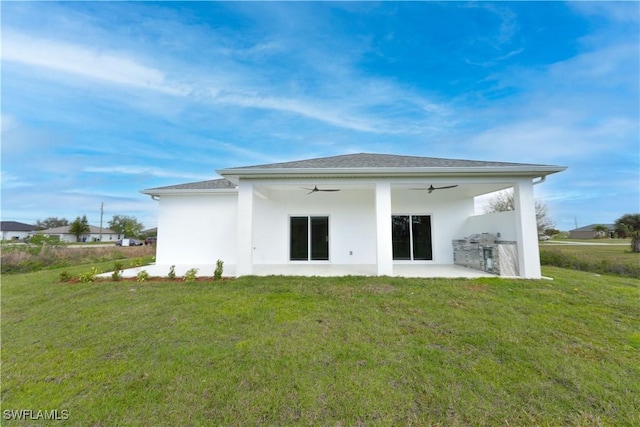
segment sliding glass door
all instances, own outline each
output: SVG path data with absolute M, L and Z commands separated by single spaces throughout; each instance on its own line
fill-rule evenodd
M 394 260 L 432 260 L 431 218 L 427 215 L 394 215 L 392 218 L 392 248 Z
M 290 261 L 306 261 L 310 260 L 314 261 L 329 260 L 329 219 L 325 216 L 297 216 L 295 217 L 290 217 Z

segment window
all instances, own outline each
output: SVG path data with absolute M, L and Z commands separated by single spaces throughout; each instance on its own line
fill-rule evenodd
M 292 216 L 290 219 L 290 261 L 329 260 L 329 219 L 325 216 L 314 216 L 310 217 L 304 216 Z
M 429 215 L 394 215 L 392 218 L 392 248 L 394 260 L 432 260 L 431 219 Z

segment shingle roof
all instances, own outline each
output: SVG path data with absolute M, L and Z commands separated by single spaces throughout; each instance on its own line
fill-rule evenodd
M 468 167 L 489 167 L 512 166 L 544 166 L 542 165 L 488 161 L 482 161 L 438 158 L 382 154 L 360 153 L 358 154 L 352 154 L 295 161 L 241 167 L 229 169 L 299 169 L 346 168 L 350 169 L 361 168 L 436 168 L 449 167 L 453 168 Z
M 154 188 L 152 188 L 144 191 L 147 192 L 161 190 L 196 190 L 219 189 L 233 189 L 237 187 L 228 180 L 224 178 L 219 179 L 203 181 L 167 186 Z
M 13 221 L 0 221 L 0 230 L 5 231 L 18 231 L 27 232 L 36 230 L 36 226 L 19 222 Z
M 470 176 L 474 174 L 524 174 L 524 176 L 539 177 L 564 170 L 566 167 L 546 165 L 488 161 L 465 160 L 383 154 L 360 153 L 311 159 L 222 169 L 216 172 L 227 178 L 160 187 L 143 190 L 142 193 L 154 196 L 163 193 L 179 190 L 194 191 L 234 189 L 238 187 L 234 183 L 239 177 L 246 176 L 259 177 L 326 176 L 343 176 L 360 175 L 383 176 L 421 174 L 466 174 Z

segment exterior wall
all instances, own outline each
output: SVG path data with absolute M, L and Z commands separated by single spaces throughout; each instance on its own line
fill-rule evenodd
M 77 238 L 74 234 L 64 233 L 57 234 L 57 233 L 46 234 L 52 236 L 57 236 L 61 242 L 69 243 L 73 243 L 77 242 Z M 92 233 L 90 234 L 85 234 L 80 236 L 80 242 L 92 242 L 99 241 L 100 237 L 100 233 Z M 122 235 L 115 234 L 109 233 L 110 234 L 104 233 L 102 235 L 102 242 L 107 243 L 111 242 L 114 243 L 122 237 Z
M 454 264 L 453 241 L 475 234 L 487 233 L 500 234 L 500 240 L 517 242 L 518 269 L 525 278 L 540 278 L 540 272 L 531 181 L 516 182 L 514 186 L 520 210 L 482 215 L 474 215 L 474 199 L 462 193 L 444 190 L 431 193 L 408 189 L 406 183 L 394 187 L 394 181 L 372 180 L 350 183 L 358 188 L 343 187 L 341 192 L 320 192 L 309 194 L 304 190 L 298 190 L 291 181 L 241 181 L 239 193 L 231 192 L 167 195 L 160 196 L 158 220 L 157 264 L 168 266 L 213 266 L 218 258 L 228 267 L 236 269 L 236 275 L 254 274 L 254 266 L 300 265 L 309 264 L 318 265 L 351 266 L 356 271 L 363 266 L 377 266 L 378 274 L 390 274 L 392 263 L 383 252 L 378 251 L 379 234 L 386 226 L 391 232 L 391 220 L 386 202 L 390 198 L 391 215 L 427 215 L 431 216 L 433 261 L 397 261 L 393 264 Z M 289 261 L 289 225 L 291 216 L 329 216 L 329 261 Z M 382 217 L 378 220 L 376 212 L 381 205 L 387 206 Z M 387 189 L 382 192 L 375 182 L 381 183 Z M 305 181 L 300 187 L 313 186 Z M 376 193 L 383 200 L 376 200 Z
M 254 197 L 254 210 L 253 263 L 258 264 L 282 264 L 289 263 L 289 216 L 329 216 L 329 262 L 333 264 L 376 264 L 376 250 L 374 190 L 344 190 L 338 193 L 324 193 L 320 192 L 308 195 L 304 192 L 290 191 L 270 191 L 267 199 Z M 311 261 L 317 263 L 327 263 L 327 261 Z
M 1 232 L 2 236 L 1 239 L 4 240 L 21 240 L 25 239 L 34 233 L 35 232 L 19 231 L 3 231 Z
M 289 263 L 289 216 L 328 216 L 330 229 L 329 264 L 377 264 L 375 190 L 372 188 L 359 190 L 344 190 L 338 193 L 316 193 L 307 195 L 303 192 L 286 191 L 269 191 L 267 199 L 254 197 L 253 242 L 253 264 L 280 264 Z M 451 242 L 458 234 L 466 219 L 474 210 L 473 199 L 450 199 L 448 195 L 435 193 L 431 194 L 409 190 L 391 190 L 391 204 L 392 214 L 431 214 L 432 226 L 433 263 L 453 264 L 453 253 Z M 391 229 L 391 218 L 387 218 L 388 226 Z
M 162 196 L 159 201 L 158 224 L 158 236 L 156 252 L 156 265 L 215 265 L 216 259 L 221 259 L 227 264 L 236 264 L 236 240 L 237 194 L 224 193 L 222 194 L 209 194 L 177 196 Z
M 453 264 L 453 250 L 451 242 L 459 236 L 459 231 L 463 226 L 468 217 L 474 213 L 474 202 L 472 198 L 458 199 L 451 197 L 454 193 L 443 190 L 429 194 L 425 191 L 405 190 L 392 190 L 392 214 L 424 214 L 431 215 L 433 258 L 432 263 L 441 264 Z
M 472 235 L 477 234 L 489 233 L 498 237 L 499 240 L 513 241 L 517 240 L 516 229 L 516 211 L 508 211 L 479 215 L 468 216 L 465 221 L 464 225 L 460 231 L 459 239 Z
M 593 231 L 570 231 L 569 234 L 570 234 L 570 238 L 575 239 L 591 239 L 595 238 L 595 232 Z

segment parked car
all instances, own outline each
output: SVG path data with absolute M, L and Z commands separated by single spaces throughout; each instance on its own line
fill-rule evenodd
M 120 239 L 115 243 L 117 247 L 118 246 L 123 246 L 123 240 L 128 240 L 128 246 L 141 246 L 145 244 L 141 241 L 136 239 Z
M 539 238 L 540 241 L 546 241 L 551 240 L 551 237 L 547 235 L 540 235 Z
M 145 245 L 152 245 L 156 243 L 157 241 L 157 237 L 147 237 L 144 242 Z

